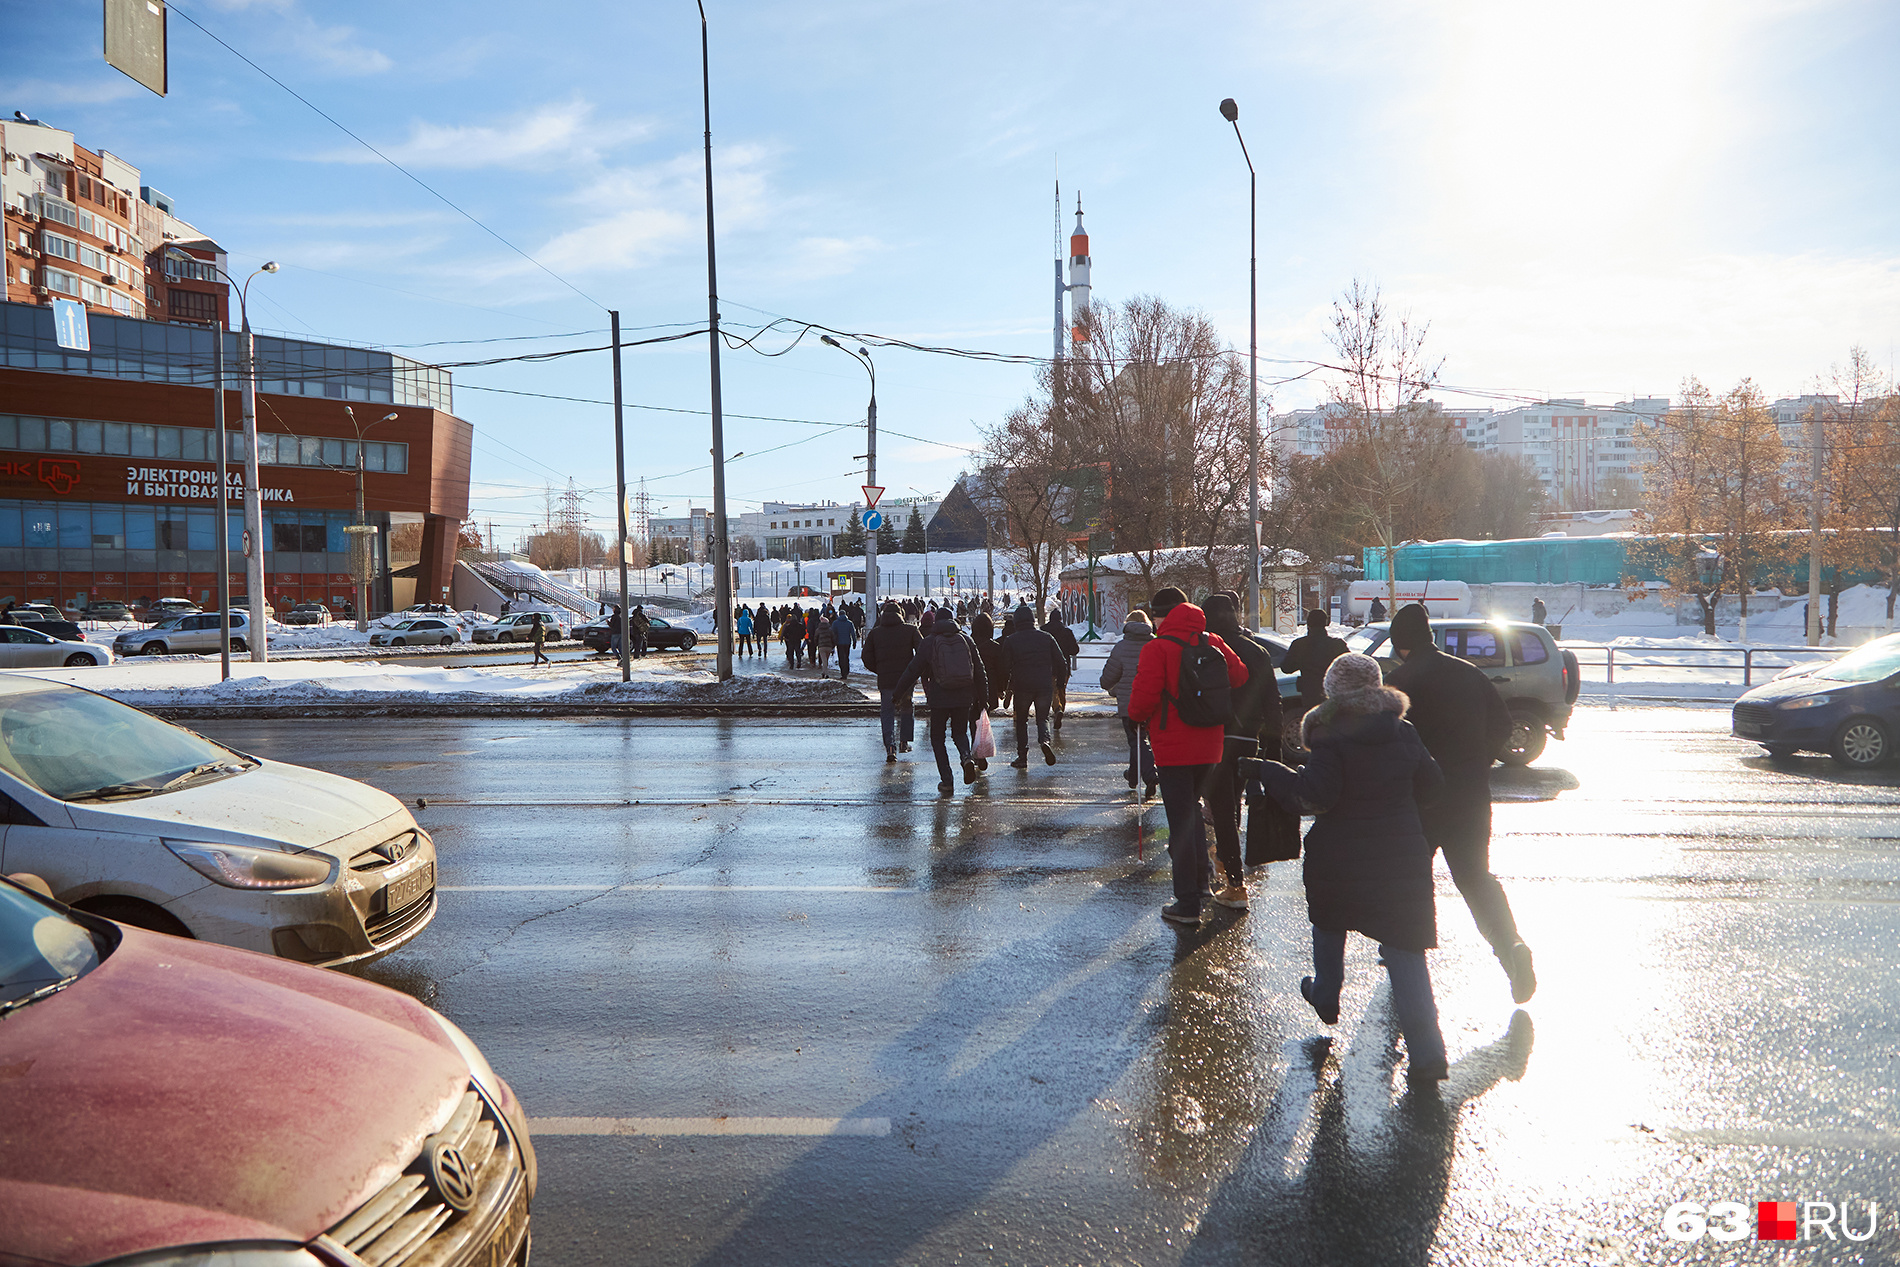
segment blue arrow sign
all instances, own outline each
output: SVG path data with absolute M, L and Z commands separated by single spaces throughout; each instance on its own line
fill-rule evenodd
M 862 521 L 863 525 L 867 530 L 876 531 L 883 525 L 884 518 L 881 512 L 874 509 L 866 513 Z

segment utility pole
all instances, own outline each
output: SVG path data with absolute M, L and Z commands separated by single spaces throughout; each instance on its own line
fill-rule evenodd
M 1820 406 L 1810 407 L 1811 490 L 1810 501 L 1810 536 L 1807 614 L 1807 646 L 1819 647 L 1822 627 L 1820 610 L 1821 532 L 1823 489 L 1822 419 Z
M 719 355 L 721 338 L 717 294 L 710 112 L 709 63 L 709 37 L 703 3 L 698 5 L 702 22 L 702 90 L 704 121 L 704 154 L 709 314 L 711 431 L 713 470 L 712 560 L 716 569 L 713 618 L 717 635 L 716 676 L 720 682 L 733 676 L 732 595 L 726 538 L 727 510 L 723 442 L 723 412 Z

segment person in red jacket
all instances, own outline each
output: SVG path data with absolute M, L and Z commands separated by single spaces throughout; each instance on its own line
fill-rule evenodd
M 1147 723 L 1169 830 L 1169 845 L 1175 901 L 1162 909 L 1162 918 L 1180 924 L 1198 924 L 1211 879 L 1200 801 L 1211 771 L 1223 758 L 1224 726 L 1187 726 L 1175 708 L 1182 648 L 1197 644 L 1203 635 L 1226 661 L 1229 685 L 1237 689 L 1249 679 L 1244 664 L 1219 636 L 1207 634 L 1205 613 L 1174 586 L 1156 592 L 1149 606 L 1160 621 L 1156 635 L 1141 651 L 1127 709 L 1130 720 Z

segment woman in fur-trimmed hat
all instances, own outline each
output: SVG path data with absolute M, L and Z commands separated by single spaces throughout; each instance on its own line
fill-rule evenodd
M 1314 951 L 1314 976 L 1302 979 L 1301 992 L 1325 1024 L 1337 1023 L 1347 933 L 1354 930 L 1378 942 L 1392 985 L 1395 1008 L 1407 1047 L 1409 1084 L 1425 1090 L 1446 1076 L 1447 1060 L 1424 952 L 1436 946 L 1431 850 L 1421 826 L 1416 804 L 1435 795 L 1443 778 L 1413 727 L 1403 719 L 1409 703 L 1405 694 L 1383 685 L 1378 661 L 1352 652 L 1335 659 L 1324 676 L 1326 699 L 1301 719 L 1302 740 L 1312 754 L 1298 772 L 1278 762 L 1264 762 L 1265 785 L 1288 812 L 1318 815 L 1305 840 L 1304 878 Z

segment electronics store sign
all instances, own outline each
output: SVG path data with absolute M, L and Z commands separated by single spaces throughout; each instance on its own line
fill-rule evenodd
M 0 457 L 0 486 L 12 493 L 25 492 L 18 485 L 39 486 L 59 496 L 73 495 L 103 497 L 112 495 L 102 483 L 122 473 L 124 497 L 168 501 L 217 500 L 217 476 L 214 468 L 154 466 L 94 462 L 91 473 L 80 458 L 50 457 Z M 261 501 L 295 503 L 294 491 L 285 487 L 265 487 L 260 490 Z M 241 498 L 244 490 L 243 471 L 241 467 L 227 471 L 227 495 L 233 499 Z
M 216 500 L 218 495 L 216 470 L 175 467 L 129 466 L 125 468 L 125 492 L 127 496 L 152 498 L 168 501 L 203 499 Z M 260 487 L 261 501 L 292 503 L 296 499 L 289 488 Z M 239 468 L 227 471 L 227 498 L 240 498 L 244 492 L 243 471 Z

